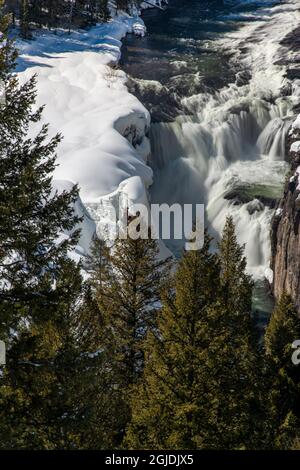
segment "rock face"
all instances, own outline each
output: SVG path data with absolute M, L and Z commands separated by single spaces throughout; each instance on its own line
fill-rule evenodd
M 291 170 L 287 177 L 284 191 L 284 195 L 280 201 L 272 222 L 272 260 L 271 265 L 274 275 L 272 288 L 275 298 L 278 299 L 284 291 L 290 294 L 293 298 L 300 315 L 300 174 L 300 115 L 292 126 L 287 141 L 287 157 L 291 166 Z

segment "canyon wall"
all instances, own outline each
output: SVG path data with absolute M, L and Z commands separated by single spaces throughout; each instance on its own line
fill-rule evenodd
M 299 313 L 300 313 L 300 114 L 290 130 L 286 145 L 287 147 L 286 152 L 287 158 L 291 166 L 291 170 L 287 176 L 283 197 L 280 201 L 272 222 L 272 258 L 271 265 L 274 275 L 272 288 L 275 298 L 278 299 L 284 291 L 292 295 Z

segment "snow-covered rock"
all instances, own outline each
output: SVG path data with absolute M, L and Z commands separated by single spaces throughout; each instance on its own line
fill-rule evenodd
M 300 190 L 300 166 L 298 166 L 296 170 L 296 175 L 295 175 L 297 178 L 297 186 L 296 188 L 299 192 Z
M 146 0 L 141 3 L 141 8 L 144 9 L 157 7 L 162 8 L 164 4 L 168 4 L 168 0 Z
M 291 152 L 300 152 L 300 141 L 296 141 L 292 143 L 290 149 Z
M 296 119 L 293 123 L 292 125 L 292 129 L 300 129 L 300 114 L 299 114 Z
M 150 123 L 149 113 L 144 107 L 126 88 L 126 74 L 116 67 L 121 54 L 121 39 L 128 33 L 145 34 L 145 27 L 141 18 L 122 14 L 108 23 L 98 25 L 87 31 L 77 31 L 70 34 L 60 30 L 56 34 L 44 31 L 38 33 L 33 41 L 19 41 L 20 56 L 17 67 L 18 76 L 22 84 L 37 73 L 37 106 L 46 104 L 41 123 L 49 123 L 49 137 L 61 132 L 64 138 L 57 151 L 58 163 L 54 176 L 54 187 L 64 188 L 75 183 L 79 185 L 81 199 L 76 206 L 76 211 L 84 215 L 83 231 L 78 251 L 86 254 L 91 237 L 95 231 L 95 224 L 89 217 L 82 203 L 100 209 L 106 201 L 126 187 L 129 199 L 145 198 L 147 189 L 152 183 L 152 171 L 147 163 L 150 152 L 150 144 L 146 136 Z
M 299 114 L 292 124 L 289 132 L 289 136 L 292 138 L 298 138 L 299 140 L 300 130 L 300 114 Z
M 267 268 L 265 271 L 265 277 L 269 283 L 270 284 L 272 284 L 274 279 L 274 273 L 272 269 L 271 268 Z
M 80 198 L 78 198 L 73 207 L 75 215 L 82 219 L 82 222 L 80 223 L 81 233 L 80 238 L 76 247 L 74 251 L 79 257 L 88 255 L 90 251 L 90 243 L 96 231 L 96 224 L 87 210 L 85 206 L 82 202 Z M 69 181 L 57 180 L 53 180 L 53 192 L 60 194 L 64 191 L 69 191 L 73 189 L 73 184 Z M 59 235 L 59 238 L 56 242 L 59 243 L 59 239 L 64 240 L 63 239 L 71 234 L 68 231 Z M 75 230 L 79 228 L 76 226 Z

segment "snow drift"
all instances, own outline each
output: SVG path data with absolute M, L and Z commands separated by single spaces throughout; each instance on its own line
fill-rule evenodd
M 129 199 L 139 193 L 144 200 L 148 188 L 152 183 L 152 171 L 147 163 L 150 152 L 150 145 L 147 136 L 150 123 L 149 113 L 139 101 L 126 90 L 126 74 L 117 68 L 121 53 L 121 38 L 131 32 L 142 36 L 145 32 L 145 26 L 138 16 L 132 17 L 125 13 L 106 24 L 100 24 L 87 31 L 79 31 L 68 34 L 63 31 L 51 32 L 45 31 L 38 33 L 33 41 L 18 41 L 20 55 L 17 68 L 18 75 L 21 83 L 27 81 L 33 74 L 37 74 L 37 106 L 46 104 L 41 124 L 50 123 L 49 131 L 50 137 L 59 132 L 64 138 L 58 149 L 58 165 L 53 178 L 60 181 L 59 188 L 64 180 L 66 186 L 77 183 L 80 188 L 80 197 L 85 205 L 91 204 L 102 209 L 101 198 L 117 192 L 121 183 L 130 178 L 134 178 L 132 184 L 127 185 Z M 82 254 L 87 253 L 92 225 L 84 223 L 81 241 Z

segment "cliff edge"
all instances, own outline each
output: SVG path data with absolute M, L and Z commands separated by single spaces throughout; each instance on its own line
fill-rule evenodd
M 273 218 L 271 239 L 272 243 L 272 254 L 271 267 L 274 274 L 272 288 L 275 298 L 278 299 L 284 291 L 290 294 L 294 300 L 300 314 L 300 114 L 292 126 L 287 139 L 287 159 L 291 166 L 291 170 L 287 176 L 283 196 L 279 203 L 278 207 Z

